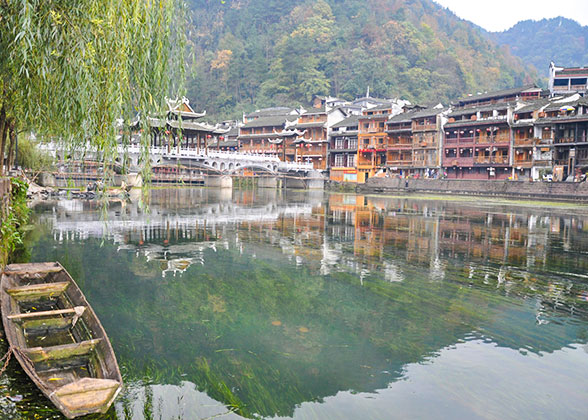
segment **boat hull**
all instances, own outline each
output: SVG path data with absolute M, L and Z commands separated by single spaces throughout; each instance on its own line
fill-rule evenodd
M 16 358 L 24 370 L 38 387 L 66 417 L 71 418 L 93 413 L 106 413 L 121 390 L 122 380 L 113 349 L 99 320 L 74 280 L 59 263 L 39 263 L 35 264 L 15 264 L 5 267 L 0 284 L 0 303 L 2 311 L 2 319 L 7 339 Z

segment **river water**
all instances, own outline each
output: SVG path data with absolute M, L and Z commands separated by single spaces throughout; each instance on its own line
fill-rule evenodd
M 498 419 L 585 418 L 588 388 L 588 208 L 569 205 L 545 205 L 481 199 L 468 200 L 419 197 L 383 197 L 315 192 L 260 190 L 154 189 L 147 209 L 134 199 L 130 202 L 112 202 L 106 211 L 97 202 L 64 200 L 34 204 L 24 261 L 60 261 L 77 281 L 102 322 L 112 342 L 126 385 L 112 410 L 100 419 L 166 420 L 219 418 L 316 419 L 464 418 Z M 13 362 L 0 383 L 0 419 L 62 418 Z

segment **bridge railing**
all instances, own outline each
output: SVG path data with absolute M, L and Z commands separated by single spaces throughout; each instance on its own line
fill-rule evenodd
M 313 165 L 309 163 L 285 162 L 281 161 L 277 156 L 271 156 L 246 153 L 190 149 L 186 148 L 176 148 L 158 147 L 149 147 L 150 154 L 154 156 L 173 157 L 179 157 L 199 159 L 213 159 L 254 163 L 263 164 L 270 163 L 275 164 L 280 170 L 297 171 L 308 171 L 313 169 Z M 118 145 L 118 154 L 128 153 L 133 154 L 140 154 L 142 150 L 142 146 L 138 145 Z M 40 144 L 40 148 L 54 153 L 61 148 L 55 143 Z M 96 148 L 86 144 L 86 151 L 95 152 Z

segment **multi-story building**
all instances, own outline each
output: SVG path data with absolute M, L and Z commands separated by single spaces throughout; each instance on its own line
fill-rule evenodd
M 513 146 L 512 178 L 522 180 L 539 180 L 542 173 L 552 166 L 552 144 L 551 133 L 548 127 L 545 131 L 540 127 L 536 125 L 536 120 L 543 111 L 550 103 L 549 99 L 541 99 L 529 103 L 521 104 L 514 110 L 513 120 L 511 124 L 511 135 Z
M 289 129 L 293 129 L 300 133 L 293 142 L 293 149 L 294 155 L 292 161 L 303 163 L 312 163 L 314 168 L 318 170 L 323 170 L 327 169 L 327 152 L 328 148 L 327 125 L 327 121 L 328 117 L 325 108 L 315 109 L 314 108 L 309 111 L 302 113 L 295 122 L 286 124 Z
M 239 151 L 243 153 L 260 154 L 264 155 L 275 156 L 285 161 L 292 160 L 287 158 L 293 150 L 294 144 L 298 132 L 286 129 L 286 124 L 291 123 L 297 120 L 297 115 L 276 115 L 274 116 L 261 116 L 251 119 L 239 128 L 238 145 Z
M 574 67 L 566 68 L 557 66 L 551 61 L 549 69 L 549 90 L 552 96 L 564 94 L 579 93 L 584 97 L 588 89 L 588 67 Z
M 537 100 L 541 98 L 542 90 L 533 85 L 465 97 L 455 104 L 453 111 L 448 114 L 448 121 L 444 126 L 442 166 L 447 177 L 452 178 L 475 179 L 506 179 L 513 176 L 512 168 L 513 162 L 513 146 L 511 138 L 511 126 L 513 119 L 513 112 L 519 104 Z
M 329 148 L 328 162 L 330 169 L 330 179 L 335 181 L 344 182 L 357 182 L 357 172 L 358 138 L 358 126 L 359 116 L 353 115 L 333 125 L 331 129 Z
M 358 137 L 358 149 L 357 167 L 358 171 L 357 178 L 357 182 L 364 183 L 368 178 L 373 176 L 385 167 L 387 160 L 387 135 L 385 125 L 390 116 L 396 111 L 393 102 L 388 103 L 368 109 L 364 110 L 359 118 L 358 123 L 359 132 Z
M 553 175 L 555 180 L 572 180 L 579 175 L 588 173 L 588 100 L 577 93 L 564 97 L 554 98 L 549 104 L 541 109 L 535 122 L 536 129 L 541 138 L 552 143 L 553 147 Z
M 445 132 L 443 160 L 442 166 L 448 178 L 480 179 L 508 179 L 511 175 L 510 171 L 511 145 L 509 120 L 511 116 L 514 103 L 499 103 L 498 104 L 467 108 L 455 110 L 448 114 L 449 119 L 444 128 Z
M 542 89 L 532 84 L 526 86 L 483 93 L 484 94 L 469 95 L 457 101 L 452 107 L 456 108 L 477 107 L 481 106 L 520 101 L 528 101 L 540 99 L 542 95 Z
M 399 176 L 406 176 L 411 172 L 413 161 L 412 151 L 413 147 L 412 120 L 412 116 L 417 112 L 414 110 L 408 110 L 385 121 L 385 131 L 387 135 L 387 150 L 386 165 L 389 173 Z
M 413 175 L 424 177 L 438 177 L 441 166 L 441 148 L 443 136 L 443 127 L 445 115 L 448 110 L 441 107 L 437 108 L 425 109 L 412 113 L 412 169 Z

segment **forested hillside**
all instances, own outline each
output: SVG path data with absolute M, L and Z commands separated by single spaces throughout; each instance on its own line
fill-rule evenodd
M 540 75 L 547 77 L 550 60 L 561 66 L 581 66 L 588 65 L 588 26 L 583 26 L 573 20 L 560 17 L 551 19 L 545 19 L 538 21 L 527 20 L 520 22 L 507 31 L 490 33 L 490 36 L 502 45 L 508 45 L 513 54 L 522 58 L 524 62 L 534 65 Z
M 193 13 L 193 29 L 190 35 L 194 56 L 188 82 L 188 94 L 194 104 L 216 118 L 234 117 L 260 106 L 306 104 L 314 94 L 327 94 L 348 98 L 364 95 L 368 86 L 373 96 L 388 97 L 402 97 L 419 103 L 446 102 L 464 94 L 519 85 L 534 80 L 535 75 L 524 68 L 520 60 L 494 45 L 477 28 L 430 0 L 267 0 L 190 0 Z

